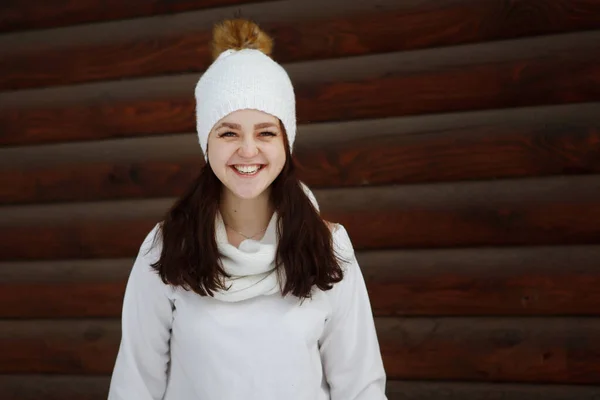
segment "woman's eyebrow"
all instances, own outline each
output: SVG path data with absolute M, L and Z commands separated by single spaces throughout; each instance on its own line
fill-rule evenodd
M 265 122 L 267 123 L 260 123 L 255 125 L 255 129 L 261 129 L 269 127 L 277 127 L 277 124 L 269 122 Z
M 224 122 L 220 124 L 216 129 L 221 129 L 219 128 L 225 127 L 231 129 L 241 129 L 241 125 L 233 123 Z

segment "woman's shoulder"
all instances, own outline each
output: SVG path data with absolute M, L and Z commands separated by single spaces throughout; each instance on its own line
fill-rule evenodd
M 343 224 L 328 221 L 324 221 L 330 230 L 334 244 L 339 245 L 348 246 L 352 246 L 352 244 L 348 233 L 346 229 Z
M 149 266 L 159 261 L 162 250 L 162 231 L 161 229 L 162 223 L 160 222 L 154 225 L 146 234 L 139 246 L 138 253 L 134 265 L 134 271 L 137 265 L 143 265 L 144 270 L 148 269 L 154 273 L 156 271 L 154 267 Z
M 355 255 L 353 246 L 352 241 L 345 227 L 341 224 L 328 221 L 325 221 L 331 232 L 333 245 L 335 251 L 337 256 L 343 260 L 343 265 L 344 263 L 347 268 L 347 264 L 351 264 L 355 259 Z
M 163 220 L 155 224 L 146 235 L 146 236 L 142 242 L 141 247 L 143 249 L 154 249 L 162 247 L 162 228 Z
M 325 221 L 327 225 L 331 230 L 333 246 L 335 254 L 339 261 L 343 272 L 343 276 L 341 280 L 333 285 L 332 289 L 324 292 L 334 309 L 338 309 L 341 304 L 347 303 L 352 296 L 354 296 L 358 288 L 357 283 L 360 283 L 362 276 L 350 236 L 343 224 Z

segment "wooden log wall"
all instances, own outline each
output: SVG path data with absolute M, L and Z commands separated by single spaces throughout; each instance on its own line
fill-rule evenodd
M 600 396 L 600 0 L 282 0 L 278 1 L 200 0 L 169 2 L 154 0 L 21 0 L 0 4 L 0 398 L 14 400 L 104 400 L 120 337 L 119 317 L 126 279 L 142 239 L 197 172 L 203 161 L 194 131 L 193 86 L 209 62 L 210 26 L 219 19 L 240 15 L 258 20 L 276 39 L 275 56 L 293 77 L 298 98 L 299 134 L 295 151 L 303 180 L 314 189 L 326 218 L 345 224 L 355 244 L 371 297 L 387 371 L 389 399 L 467 400 L 494 399 L 592 400 Z

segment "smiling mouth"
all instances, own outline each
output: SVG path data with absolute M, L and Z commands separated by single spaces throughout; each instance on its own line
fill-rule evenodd
M 262 165 L 256 164 L 258 165 L 235 165 L 231 166 L 232 169 L 239 174 L 245 176 L 251 176 L 255 175 L 261 170 L 265 167 Z

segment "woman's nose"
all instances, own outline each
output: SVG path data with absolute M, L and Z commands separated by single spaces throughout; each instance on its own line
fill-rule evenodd
M 249 158 L 256 156 L 258 153 L 258 147 L 254 139 L 245 139 L 242 143 L 239 150 L 239 154 L 244 157 Z

